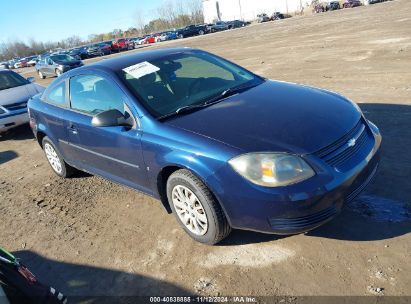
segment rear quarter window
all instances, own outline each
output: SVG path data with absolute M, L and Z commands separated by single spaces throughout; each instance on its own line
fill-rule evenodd
M 45 98 L 47 102 L 58 106 L 66 106 L 66 100 L 65 96 L 66 88 L 65 82 L 62 82 L 53 88 L 48 92 L 47 93 L 46 98 Z

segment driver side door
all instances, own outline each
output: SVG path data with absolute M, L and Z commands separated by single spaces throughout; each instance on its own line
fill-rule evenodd
M 105 76 L 90 74 L 84 74 L 69 78 L 69 85 L 70 90 L 69 97 L 72 114 L 68 123 L 69 143 L 72 150 L 71 154 L 79 166 L 90 172 L 131 187 L 149 193 L 149 185 L 142 154 L 141 141 L 142 132 L 139 127 L 137 117 L 126 95 L 111 78 Z M 91 123 L 93 116 L 109 109 L 117 109 L 133 122 L 133 126 L 94 127 Z

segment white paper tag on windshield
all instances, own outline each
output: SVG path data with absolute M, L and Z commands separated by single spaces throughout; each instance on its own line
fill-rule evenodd
M 161 69 L 154 65 L 146 61 L 145 61 L 129 67 L 123 69 L 123 71 L 138 79 L 146 75 L 159 71 Z

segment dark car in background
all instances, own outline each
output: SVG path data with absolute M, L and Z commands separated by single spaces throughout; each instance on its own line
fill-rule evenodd
M 368 4 L 369 3 L 370 4 L 375 4 L 389 1 L 393 1 L 391 0 L 369 0 Z
M 88 47 L 86 46 L 81 47 L 75 48 L 69 51 L 68 55 L 77 59 L 82 60 L 87 59 L 89 55 L 88 54 L 87 49 Z
M 190 25 L 184 28 L 180 29 L 179 28 L 176 32 L 177 37 L 181 39 L 184 38 L 198 35 L 202 35 L 210 32 L 210 28 L 205 24 L 201 25 Z
M 283 14 L 280 12 L 275 12 L 271 15 L 271 19 L 272 21 L 277 20 L 281 20 L 285 18 L 284 14 Z
M 344 8 L 351 8 L 355 7 L 362 6 L 362 2 L 359 0 L 345 0 L 342 6 Z
M 112 52 L 112 48 L 110 43 L 102 42 L 94 44 L 87 48 L 87 51 L 88 57 L 102 56 L 111 54 Z
M 48 76 L 59 76 L 64 73 L 72 69 L 83 66 L 82 61 L 72 57 L 72 56 L 65 54 L 57 54 L 55 55 L 51 55 L 42 57 L 35 67 L 40 78 L 44 79 Z
M 263 13 L 262 14 L 258 14 L 257 17 L 257 22 L 260 23 L 266 22 L 270 21 L 270 17 L 267 14 Z
M 223 21 L 218 21 L 210 27 L 210 32 L 215 33 L 213 32 L 228 30 L 230 25 L 227 23 Z
M 169 212 L 174 212 L 177 221 L 190 236 L 201 243 L 214 244 L 226 237 L 232 228 L 279 234 L 296 234 L 316 228 L 334 218 L 341 210 L 345 202 L 352 200 L 363 190 L 375 175 L 378 167 L 381 136 L 377 127 L 367 119 L 355 103 L 336 93 L 317 88 L 266 79 L 222 58 L 203 51 L 187 48 L 175 48 L 141 52 L 105 60 L 70 71 L 52 82 L 44 93 L 29 100 L 30 125 L 53 171 L 60 177 L 68 177 L 78 169 L 95 174 L 158 198 Z
M 245 22 L 240 20 L 235 20 L 226 22 L 228 24 L 228 28 L 231 29 L 243 27 L 250 24 L 249 22 Z
M 339 9 L 341 8 L 340 3 L 339 1 L 333 1 L 329 2 L 326 6 L 326 11 L 340 10 Z

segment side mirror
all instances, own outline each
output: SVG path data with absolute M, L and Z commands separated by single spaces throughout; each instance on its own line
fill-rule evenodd
M 115 109 L 112 109 L 105 111 L 95 115 L 93 117 L 91 122 L 92 126 L 97 127 L 123 126 L 128 125 L 126 118 L 119 110 Z
M 35 77 L 28 77 L 27 80 L 31 83 L 35 82 Z

